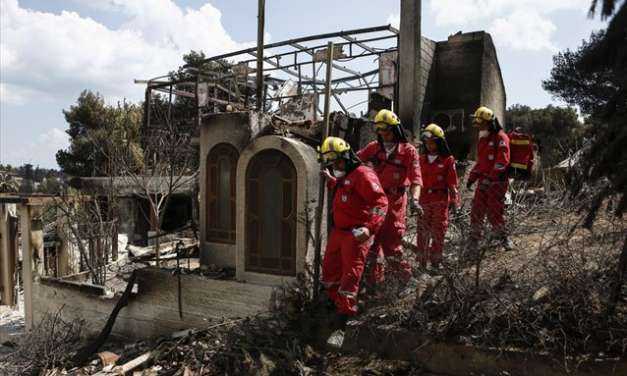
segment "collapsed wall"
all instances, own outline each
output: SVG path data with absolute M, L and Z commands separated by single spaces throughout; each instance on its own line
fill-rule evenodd
M 273 287 L 259 285 L 245 284 L 227 280 L 215 280 L 196 275 L 181 275 L 181 311 L 179 311 L 178 277 L 169 270 L 154 268 L 137 269 L 137 284 L 127 306 L 121 310 L 113 326 L 112 335 L 116 337 L 135 340 L 155 337 L 186 329 L 207 327 L 214 322 L 229 318 L 249 316 L 268 310 Z M 39 282 L 34 284 L 33 293 L 33 307 L 35 323 L 41 322 L 45 315 L 60 313 L 62 319 L 66 321 L 83 320 L 85 326 L 84 335 L 89 336 L 98 335 L 116 304 L 118 297 L 108 295 L 101 286 L 72 282 L 49 278 L 42 278 Z

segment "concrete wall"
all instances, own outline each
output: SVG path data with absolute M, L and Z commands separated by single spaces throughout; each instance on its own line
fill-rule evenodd
M 112 331 L 114 336 L 132 339 L 139 339 L 160 336 L 184 329 L 206 327 L 216 320 L 253 315 L 260 312 L 267 311 L 272 291 L 271 287 L 229 281 L 213 280 L 194 275 L 181 275 L 183 318 L 179 317 L 177 285 L 177 277 L 169 271 L 152 268 L 138 270 L 137 293 L 132 295 L 128 306 L 121 310 Z M 76 283 L 43 279 L 34 285 L 33 307 L 35 323 L 39 322 L 47 312 L 54 314 L 60 310 L 63 318 L 67 320 L 83 319 L 86 325 L 86 335 L 94 335 L 101 331 L 118 298 L 106 298 L 101 287 Z
M 481 103 L 486 106 L 492 109 L 503 126 L 505 126 L 506 96 L 505 88 L 499 63 L 496 50 L 491 37 L 489 34 L 485 34 L 484 43 L 484 49 L 482 65 Z
M 489 34 L 481 31 L 469 33 L 451 35 L 446 42 L 437 42 L 435 58 L 435 71 L 431 119 L 439 112 L 458 110 L 463 111 L 463 126 L 446 133 L 449 145 L 458 159 L 474 158 L 474 152 L 476 141 L 476 131 L 472 128 L 469 116 L 480 106 L 484 105 L 494 109 L 497 116 L 502 120 L 505 109 L 506 94 L 494 45 Z
M 304 272 L 306 264 L 312 260 L 314 251 L 313 236 L 314 215 L 315 211 L 319 184 L 319 165 L 317 161 L 317 153 L 313 148 L 297 140 L 278 136 L 265 136 L 257 139 L 242 152 L 239 159 L 237 170 L 237 196 L 236 257 L 236 279 L 259 283 L 279 285 L 285 282 L 292 281 L 295 277 L 289 277 L 245 271 L 245 261 L 247 238 L 245 219 L 246 205 L 246 173 L 248 165 L 254 156 L 263 150 L 272 149 L 279 150 L 290 158 L 297 172 L 297 188 L 296 261 L 296 274 Z M 326 228 L 326 223 L 323 223 L 322 229 Z
M 432 110 L 433 93 L 433 89 L 435 78 L 435 69 L 432 69 L 434 66 L 436 46 L 436 42 L 422 36 L 421 45 L 421 67 L 422 77 L 420 87 L 419 96 L 422 106 L 420 117 L 420 124 L 418 126 L 426 125 L 425 121 L 426 117 Z M 419 132 L 414 136 L 419 137 Z
M 434 92 L 432 116 L 441 111 L 462 109 L 464 114 L 464 127 L 451 131 L 447 131 L 447 138 L 450 146 L 458 159 L 464 159 L 469 153 L 473 144 L 468 116 L 480 105 L 481 87 L 481 73 L 483 46 L 483 36 L 477 32 L 464 38 L 452 36 L 447 42 L 437 42 L 435 63 L 436 67 L 436 86 Z
M 233 113 L 225 113 L 211 114 L 203 119 L 200 131 L 200 190 L 199 194 L 200 254 L 200 261 L 201 265 L 215 264 L 219 266 L 235 267 L 236 260 L 235 253 L 235 244 L 215 243 L 206 241 L 206 216 L 207 206 L 206 201 L 207 157 L 212 148 L 220 143 L 226 143 L 234 147 L 240 152 L 251 142 L 252 138 L 260 132 L 267 119 L 263 117 L 261 123 L 257 112 L 237 112 Z

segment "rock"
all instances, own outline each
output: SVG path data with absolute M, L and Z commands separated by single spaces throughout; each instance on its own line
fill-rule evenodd
M 327 340 L 327 345 L 329 346 L 333 349 L 337 350 L 341 349 L 343 344 L 344 338 L 344 333 L 343 331 L 338 329 L 331 334 Z
M 532 298 L 532 299 L 534 302 L 538 302 L 545 299 L 550 294 L 550 290 L 548 287 L 544 286 L 543 287 L 537 290 L 534 294 Z
M 97 354 L 100 359 L 102 363 L 102 366 L 105 367 L 115 365 L 120 356 L 114 353 L 108 351 L 104 351 Z
M 273 361 L 263 353 L 261 353 L 259 361 L 261 366 L 258 374 L 261 375 L 268 376 L 273 374 L 277 367 L 276 368 L 276 363 Z

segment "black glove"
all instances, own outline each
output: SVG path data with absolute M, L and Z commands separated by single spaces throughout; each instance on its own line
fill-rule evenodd
M 424 213 L 424 211 L 420 204 L 418 199 L 412 198 L 409 202 L 410 211 L 413 213 L 419 215 L 417 216 L 422 216 Z

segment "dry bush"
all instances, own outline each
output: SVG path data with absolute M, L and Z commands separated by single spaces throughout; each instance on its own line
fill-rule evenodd
M 46 314 L 37 326 L 20 340 L 14 352 L 0 358 L 0 373 L 8 375 L 37 375 L 42 374 L 46 371 L 62 365 L 73 353 L 78 347 L 80 343 L 83 322 L 79 320 L 67 322 L 62 319 L 61 309 L 53 314 Z
M 610 299 L 616 276 L 617 265 L 627 228 L 625 221 L 605 211 L 591 231 L 580 227 L 586 217 L 578 211 L 585 206 L 585 195 L 578 200 L 567 200 L 561 193 L 528 195 L 522 190 L 513 196 L 507 212 L 509 233 L 515 244 L 514 250 L 505 253 L 496 239 L 488 234 L 479 243 L 477 253 L 469 254 L 468 245 L 469 223 L 469 208 L 463 208 L 453 215 L 445 244 L 444 267 L 438 270 L 423 269 L 414 263 L 418 284 L 416 300 L 406 299 L 399 304 L 390 298 L 386 305 L 372 309 L 365 321 L 372 325 L 396 324 L 435 338 L 454 340 L 483 347 L 503 350 L 515 348 L 560 356 L 567 368 L 576 366 L 577 362 L 592 357 L 625 357 L 627 348 L 627 307 L 623 300 L 616 311 L 612 313 Z M 408 231 L 407 242 L 411 246 L 416 231 L 428 231 L 414 226 Z M 414 256 L 407 251 L 406 258 L 413 263 Z

